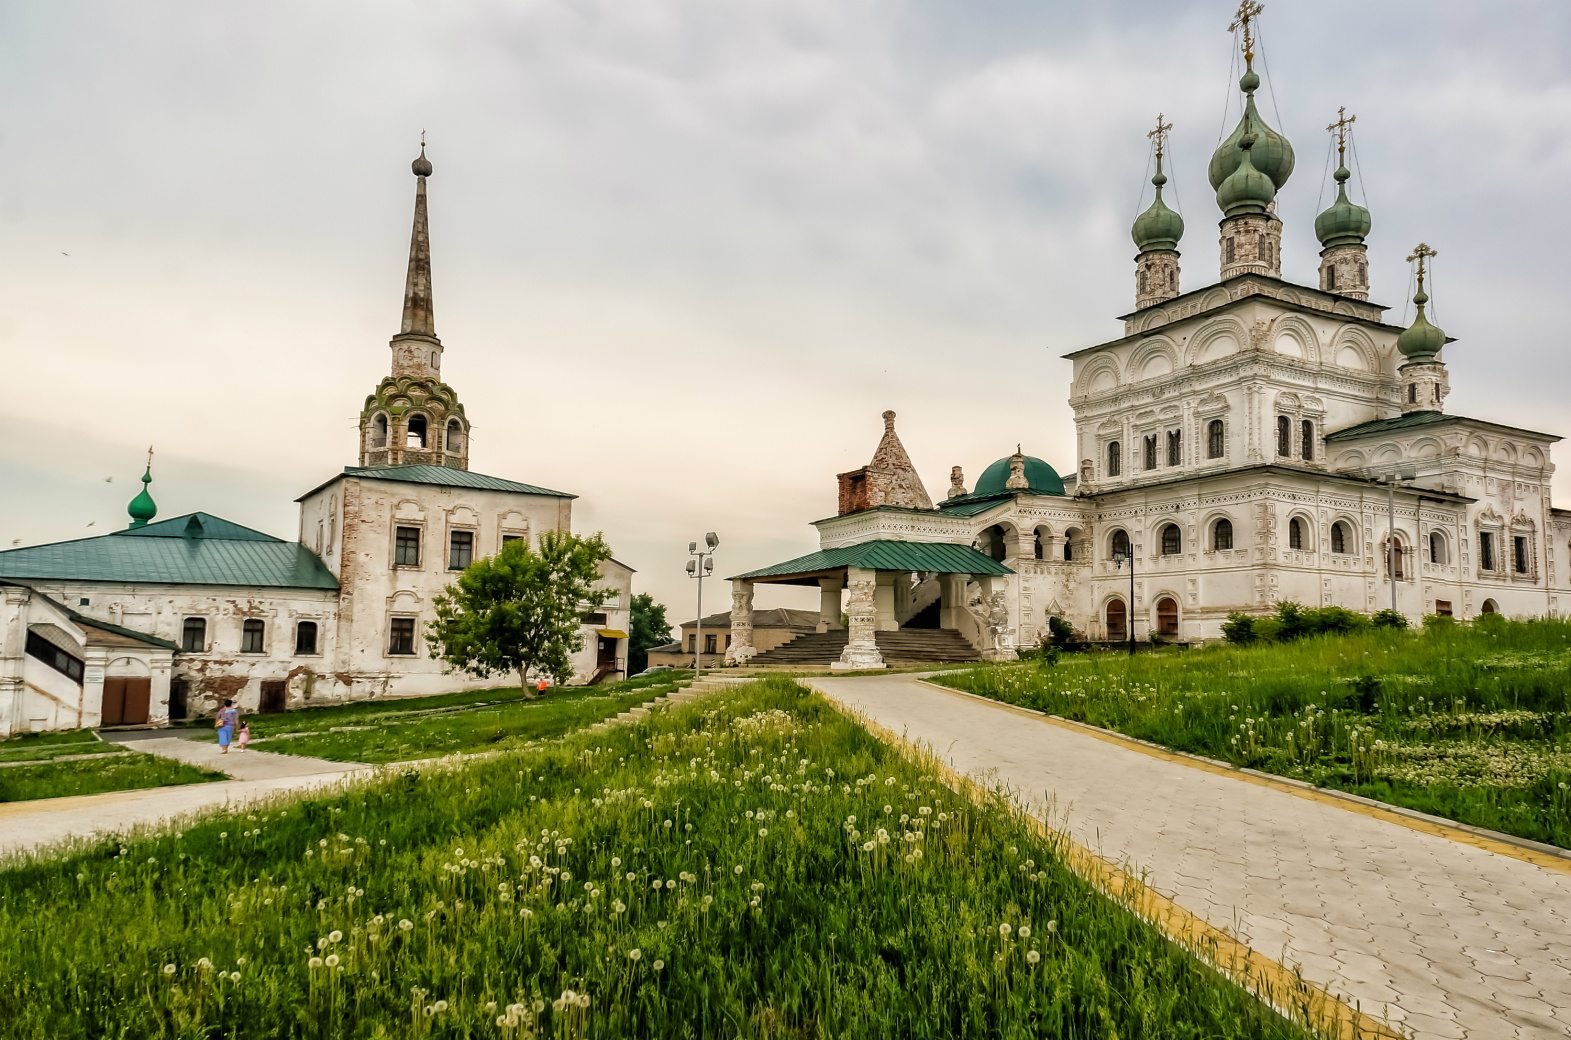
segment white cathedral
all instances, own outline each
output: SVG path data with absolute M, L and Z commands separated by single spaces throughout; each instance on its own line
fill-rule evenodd
M 1416 316 L 1406 329 L 1385 322 L 1385 307 L 1369 302 L 1368 210 L 1350 200 L 1345 155 L 1350 118 L 1337 117 L 1336 199 L 1314 222 L 1321 247 L 1318 286 L 1283 281 L 1276 197 L 1294 171 L 1293 147 L 1257 112 L 1250 4 L 1240 12 L 1244 61 L 1241 122 L 1213 153 L 1207 174 L 1221 212 L 1218 281 L 1185 292 L 1178 276 L 1183 219 L 1162 201 L 1165 123 L 1156 121 L 1155 201 L 1135 222 L 1135 309 L 1123 317 L 1123 335 L 1070 353 L 1077 466 L 1066 478 L 1043 460 L 1016 453 L 993 462 L 969 491 L 957 465 L 945 498 L 934 504 L 895 433 L 892 411 L 870 466 L 841 476 L 838 515 L 816 522 L 820 551 L 734 578 L 730 661 L 798 664 L 818 658 L 846 668 L 880 667 L 890 661 L 1007 657 L 1040 641 L 1053 614 L 1093 641 L 1214 639 L 1230 612 L 1266 613 L 1281 601 L 1470 618 L 1487 613 L 1556 617 L 1571 586 L 1571 512 L 1550 505 L 1553 435 L 1445 412 L 1447 336 L 1426 318 L 1428 245 L 1416 247 Z M 753 587 L 761 582 L 816 586 L 822 591 L 819 631 L 760 656 L 750 640 Z
M 159 521 L 151 491 L 151 459 L 125 529 L 103 536 L 0 551 L 0 735 L 105 725 L 158 723 L 212 710 L 228 698 L 250 712 L 388 695 L 431 693 L 507 683 L 446 673 L 425 647 L 425 627 L 435 616 L 433 601 L 473 559 L 496 552 L 509 541 L 570 529 L 573 495 L 470 471 L 470 427 L 456 393 L 440 376 L 444 348 L 435 330 L 427 213 L 427 179 L 433 172 L 423 146 L 412 166 L 417 185 L 401 327 L 391 341 L 391 369 L 361 410 L 359 460 L 301 495 L 297 536 L 285 540 L 200 512 Z M 604 602 L 584 605 L 583 647 L 574 661 L 576 682 L 625 675 L 632 569 L 613 560 L 601 567 L 601 586 L 612 591 Z

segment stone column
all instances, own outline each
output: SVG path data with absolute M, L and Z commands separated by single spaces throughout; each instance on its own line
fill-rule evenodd
M 941 584 L 940 613 L 940 628 L 959 630 L 961 626 L 960 617 L 962 611 L 966 609 L 965 598 L 966 574 L 943 574 L 938 577 Z
M 1007 602 L 1007 596 L 1001 580 L 991 576 L 981 579 L 982 599 L 982 612 L 986 622 L 990 646 L 982 650 L 981 654 L 982 660 L 993 661 L 1017 660 L 1018 656 L 1013 645 L 1014 630 L 1010 623 L 1010 614 Z
M 896 609 L 895 582 L 898 575 L 892 572 L 873 572 L 875 576 L 874 610 L 876 631 L 895 631 L 899 628 Z
M 727 665 L 742 665 L 757 654 L 753 641 L 753 600 L 754 592 L 752 582 L 738 579 L 733 581 L 733 605 L 730 617 L 730 646 L 726 649 L 725 660 Z
M 817 631 L 821 633 L 841 629 L 841 598 L 845 583 L 845 578 L 834 577 L 819 579 L 821 598 Z
M 839 660 L 830 666 L 837 670 L 879 669 L 885 666 L 875 640 L 877 617 L 875 602 L 878 576 L 875 571 L 857 568 L 848 568 L 847 579 L 850 592 L 847 611 L 849 619 L 849 641 Z

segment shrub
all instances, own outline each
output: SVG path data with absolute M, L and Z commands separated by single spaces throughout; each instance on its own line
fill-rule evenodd
M 1307 633 L 1303 606 L 1293 601 L 1283 601 L 1278 604 L 1276 619 L 1278 623 L 1277 640 L 1284 642 L 1291 641 L 1300 638 Z
M 1075 633 L 1073 624 L 1061 615 L 1049 615 L 1048 621 L 1049 639 L 1053 646 L 1061 648 L 1073 641 Z
M 1403 613 L 1390 608 L 1385 608 L 1375 613 L 1372 617 L 1372 624 L 1377 628 L 1402 630 L 1409 628 L 1409 621 Z
M 1364 629 L 1370 624 L 1369 619 L 1363 615 L 1339 606 L 1332 605 L 1303 611 L 1300 616 L 1302 634 L 1306 636 L 1325 634 L 1346 634 Z
M 1222 626 L 1222 635 L 1227 642 L 1238 645 L 1247 645 L 1255 642 L 1257 638 L 1255 627 L 1257 619 L 1250 615 L 1236 611 L 1229 614 L 1227 620 Z
M 1284 641 L 1282 621 L 1276 617 L 1264 617 L 1255 619 L 1253 626 L 1253 633 L 1256 640 L 1261 643 L 1274 643 Z
M 1456 625 L 1456 620 L 1452 615 L 1426 614 L 1422 620 L 1423 629 L 1430 631 L 1453 629 Z

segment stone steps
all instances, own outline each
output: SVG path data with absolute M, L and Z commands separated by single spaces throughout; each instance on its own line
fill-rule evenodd
M 978 651 L 955 629 L 910 629 L 875 633 L 875 642 L 886 664 L 969 662 L 979 660 Z M 841 630 L 804 635 L 765 653 L 757 655 L 748 662 L 749 667 L 775 667 L 795 665 L 826 666 L 839 659 L 848 642 L 848 634 Z
M 587 727 L 587 732 L 599 732 L 614 726 L 629 724 L 647 716 L 653 711 L 667 706 L 687 703 L 719 690 L 730 688 L 736 684 L 736 680 L 703 680 L 686 686 Z

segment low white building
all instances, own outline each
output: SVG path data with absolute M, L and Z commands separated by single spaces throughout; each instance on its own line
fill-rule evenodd
M 298 536 L 291 542 L 201 512 L 155 522 L 150 461 L 127 528 L 107 535 L 0 552 L 0 735 L 60 728 L 157 722 L 212 710 L 229 698 L 246 710 L 278 710 L 326 701 L 438 692 L 509 683 L 510 676 L 479 680 L 447 672 L 428 652 L 425 629 L 434 616 L 433 601 L 469 563 L 518 538 L 535 545 L 543 532 L 570 530 L 573 495 L 469 470 L 469 424 L 455 391 L 439 378 L 443 347 L 434 330 L 425 180 L 432 172 L 423 150 L 414 165 L 417 193 L 401 329 L 391 342 L 392 369 L 362 407 L 359 461 L 301 496 Z M 626 674 L 632 569 L 614 560 L 601 567 L 605 602 L 585 604 L 584 646 L 575 659 L 575 681 L 590 682 Z
M 848 667 L 877 667 L 893 656 L 930 660 L 944 649 L 935 632 L 955 634 L 982 656 L 1007 656 L 1039 642 L 1055 614 L 1092 640 L 1216 638 L 1229 612 L 1265 613 L 1284 601 L 1406 614 L 1560 616 L 1571 585 L 1571 513 L 1550 504 L 1554 435 L 1447 413 L 1446 335 L 1427 319 L 1426 272 L 1434 251 L 1421 244 L 1408 259 L 1416 266 L 1415 318 L 1405 327 L 1387 323 L 1385 307 L 1369 302 L 1368 211 L 1348 198 L 1346 164 L 1335 169 L 1333 202 L 1314 222 L 1321 248 L 1318 286 L 1283 281 L 1276 197 L 1294 167 L 1292 146 L 1260 118 L 1253 98 L 1260 81 L 1246 52 L 1239 125 L 1214 153 L 1207 172 L 1220 209 L 1220 281 L 1181 292 L 1178 247 L 1185 222 L 1162 201 L 1165 122 L 1157 124 L 1155 201 L 1135 222 L 1135 305 L 1118 338 L 1070 353 L 1076 460 L 1069 478 L 1019 450 L 992 463 L 969 492 L 960 466 L 952 468 L 949 492 L 935 506 L 894 432 L 894 413 L 869 467 L 841 475 L 838 515 L 817 522 L 819 552 L 734 578 L 731 660 L 770 663 L 748 639 L 754 585 L 779 582 L 820 586 L 822 656 Z M 1350 119 L 1332 125 L 1342 155 Z M 843 593 L 850 626 L 839 628 Z

